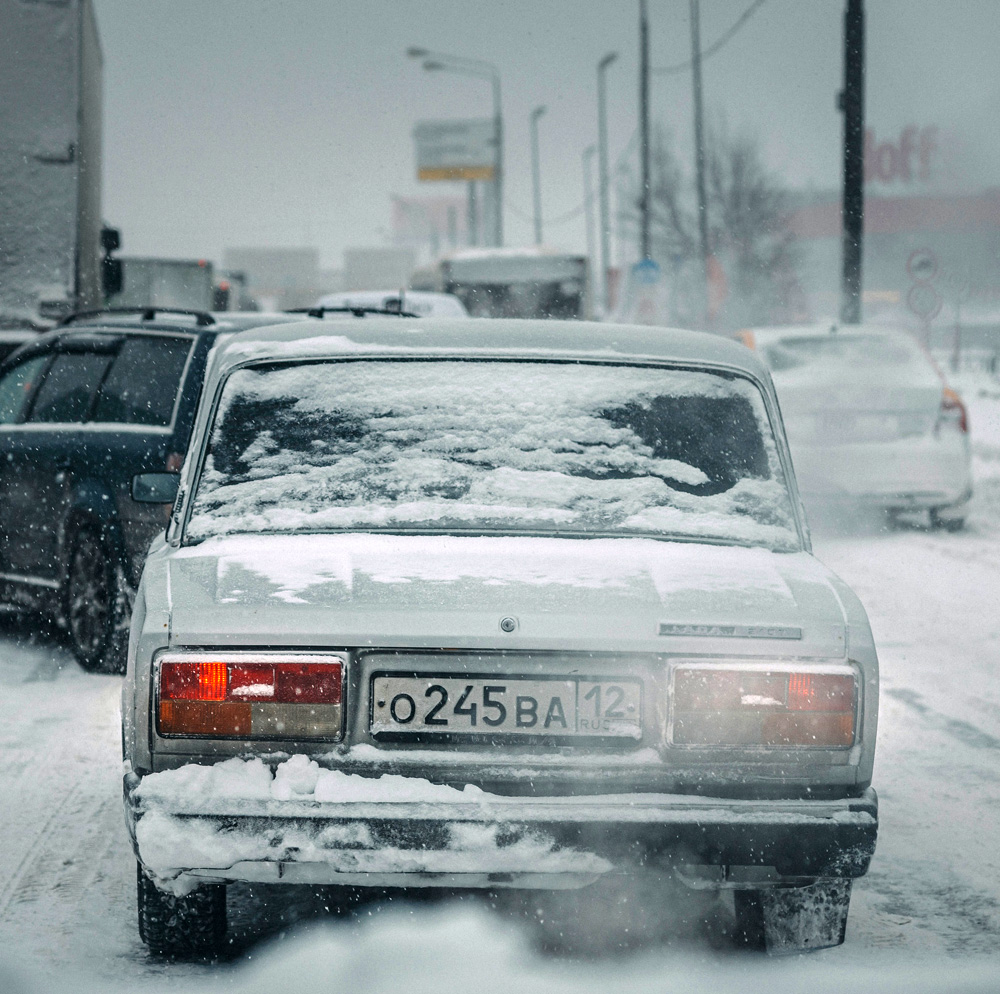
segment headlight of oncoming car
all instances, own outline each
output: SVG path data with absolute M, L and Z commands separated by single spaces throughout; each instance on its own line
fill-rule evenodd
M 217 653 L 164 653 L 156 660 L 156 724 L 159 735 L 254 739 L 341 739 L 343 726 L 342 703 L 346 656 L 337 654 L 274 653 L 266 652 Z
M 777 747 L 850 748 L 855 742 L 860 692 L 855 669 L 844 664 L 810 668 L 757 663 L 741 666 L 705 663 L 678 664 L 672 675 L 671 740 L 674 745 L 709 746 L 734 746 L 749 745 Z

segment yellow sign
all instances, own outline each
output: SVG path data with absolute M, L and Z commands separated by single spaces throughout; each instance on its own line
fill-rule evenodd
M 418 171 L 418 180 L 423 181 L 492 181 L 494 177 L 494 168 L 490 166 L 460 167 L 443 167 L 423 168 Z

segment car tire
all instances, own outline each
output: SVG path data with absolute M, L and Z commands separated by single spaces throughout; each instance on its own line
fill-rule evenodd
M 744 948 L 774 953 L 793 952 L 837 946 L 844 942 L 849 908 L 852 880 L 839 878 L 826 878 L 808 885 L 734 891 L 735 925 L 733 936 L 735 944 Z
M 957 515 L 947 513 L 948 509 L 944 508 L 932 508 L 929 513 L 931 529 L 941 530 L 953 533 L 961 532 L 964 529 L 966 520 L 963 512 Z
M 227 927 L 226 910 L 226 886 L 222 884 L 207 884 L 181 898 L 161 891 L 137 863 L 137 908 L 139 933 L 142 940 L 154 954 L 173 957 L 211 954 L 217 952 L 225 937 Z
M 118 568 L 99 532 L 91 527 L 84 527 L 75 538 L 70 555 L 66 581 L 64 610 L 69 640 L 74 653 L 82 668 L 90 672 L 109 673 L 125 673 L 130 608 L 123 572 Z

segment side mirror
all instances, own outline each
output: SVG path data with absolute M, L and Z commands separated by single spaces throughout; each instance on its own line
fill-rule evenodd
M 140 503 L 163 504 L 172 504 L 176 497 L 180 478 L 178 473 L 160 472 L 149 472 L 134 476 L 132 481 L 131 494 L 133 500 Z

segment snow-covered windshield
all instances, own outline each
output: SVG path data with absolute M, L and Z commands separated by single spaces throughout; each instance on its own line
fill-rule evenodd
M 751 381 L 714 372 L 638 366 L 540 361 L 464 361 L 380 360 L 316 362 L 240 369 L 228 378 L 216 416 L 185 536 L 187 542 L 238 532 L 377 530 L 584 535 L 639 535 L 720 541 L 787 549 L 800 546 L 793 513 L 762 397 Z

